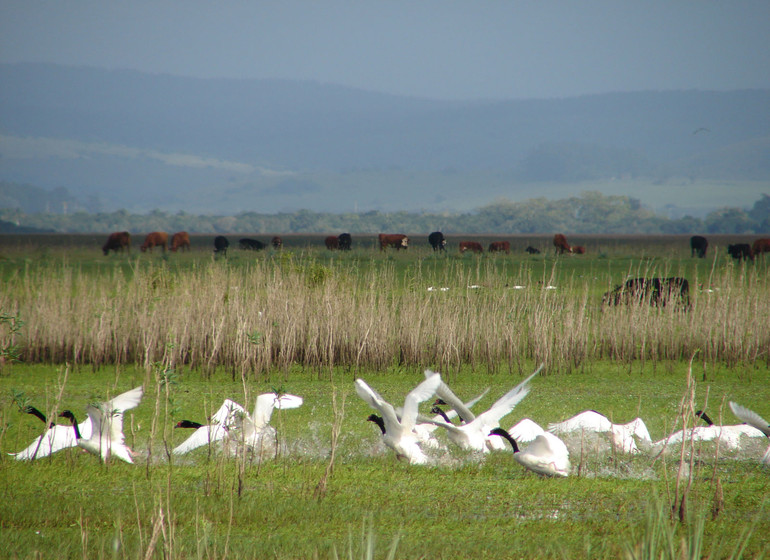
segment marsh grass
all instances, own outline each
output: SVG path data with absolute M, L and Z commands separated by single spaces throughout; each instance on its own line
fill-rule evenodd
M 274 390 L 273 383 L 235 380 L 222 368 L 207 379 L 185 369 L 171 376 L 163 365 L 150 372 L 134 367 L 70 370 L 22 363 L 0 379 L 0 474 L 2 545 L 10 557 L 165 558 L 282 558 L 489 557 L 561 558 L 586 556 L 600 558 L 699 557 L 693 551 L 716 558 L 759 558 L 770 544 L 763 524 L 768 519 L 767 474 L 753 454 L 726 454 L 712 445 L 689 445 L 660 456 L 624 456 L 607 447 L 585 446 L 580 475 L 561 480 L 543 479 L 523 470 L 506 451 L 482 457 L 453 450 L 436 455 L 439 465 L 421 468 L 400 463 L 381 444 L 377 428 L 364 420 L 371 410 L 353 394 L 351 374 L 342 367 L 327 373 L 333 381 L 296 368 L 281 382 L 284 390 L 304 397 L 304 406 L 273 415 L 282 452 L 231 456 L 212 446 L 178 458 L 159 451 L 180 443 L 187 435 L 170 428 L 180 418 L 204 418 L 228 396 L 249 407 L 258 393 Z M 507 428 L 526 415 L 543 425 L 589 408 L 599 409 L 620 423 L 640 413 L 656 440 L 692 416 L 681 417 L 695 402 L 717 408 L 725 395 L 746 402 L 756 401 L 756 388 L 769 382 L 766 369 L 749 376 L 723 370 L 712 382 L 698 382 L 677 362 L 653 371 L 649 363 L 639 375 L 626 373 L 622 364 L 594 363 L 590 374 L 541 376 L 533 381 L 533 391 L 502 424 Z M 23 391 L 30 402 L 81 410 L 90 402 L 133 386 L 144 379 L 146 399 L 126 417 L 133 448 L 140 454 L 136 464 L 100 464 L 95 457 L 71 449 L 31 463 L 16 462 L 3 453 L 20 449 L 41 432 L 40 421 L 18 411 L 10 390 Z M 491 389 L 479 407 L 490 404 L 521 378 L 516 373 L 475 371 L 465 367 L 457 374 L 452 387 L 465 398 L 490 385 Z M 361 371 L 386 397 L 396 401 L 423 375 L 419 370 L 390 368 L 386 371 Z M 686 509 L 682 518 L 672 509 L 683 459 L 689 465 Z
M 118 265 L 95 274 L 65 260 L 27 265 L 23 272 L 12 274 L 0 288 L 0 311 L 21 325 L 0 324 L 0 348 L 15 348 L 19 359 L 28 362 L 87 364 L 138 364 L 150 370 L 155 363 L 190 367 L 208 375 L 222 366 L 236 379 L 244 375 L 257 379 L 274 370 L 288 371 L 294 364 L 313 369 L 321 377 L 333 367 L 382 368 L 392 365 L 433 365 L 451 374 L 466 365 L 520 372 L 523 360 L 545 361 L 550 371 L 582 369 L 590 360 L 608 358 L 628 364 L 686 359 L 698 350 L 701 363 L 733 365 L 770 364 L 770 277 L 762 263 L 750 266 L 712 260 L 709 269 L 657 258 L 629 261 L 624 269 L 602 270 L 601 260 L 541 259 L 535 264 L 496 257 L 408 257 L 402 254 L 363 258 L 361 252 L 345 258 L 288 252 L 239 264 L 209 260 L 193 260 L 183 269 L 176 269 L 161 260 L 132 259 L 130 274 Z M 690 275 L 692 308 L 635 304 L 602 308 L 601 293 L 628 277 Z

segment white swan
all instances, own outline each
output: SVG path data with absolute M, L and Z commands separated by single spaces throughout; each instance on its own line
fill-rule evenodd
M 428 458 L 420 447 L 417 435 L 414 431 L 417 419 L 419 403 L 423 402 L 434 396 L 441 381 L 440 374 L 433 374 L 422 382 L 406 396 L 401 419 L 397 416 L 396 411 L 392 405 L 386 401 L 364 381 L 360 379 L 355 379 L 355 386 L 357 394 L 374 409 L 381 414 L 380 421 L 375 420 L 372 414 L 369 419 L 378 423 L 382 432 L 382 437 L 384 444 L 394 450 L 398 459 L 406 459 L 412 464 L 424 464 L 428 462 Z
M 45 433 L 37 437 L 28 447 L 21 451 L 16 453 L 8 453 L 17 460 L 32 460 L 41 458 L 66 448 L 77 446 L 77 440 L 74 431 L 71 426 L 65 425 L 59 425 L 51 423 Z M 83 422 L 78 425 L 78 429 L 83 437 L 90 438 L 92 429 L 90 417 L 87 417 Z M 42 420 L 44 424 L 47 424 L 47 419 L 45 415 L 36 408 L 31 406 L 24 407 L 24 412 L 35 416 Z
M 555 434 L 561 434 L 581 432 L 610 433 L 615 448 L 624 453 L 639 453 L 634 435 L 647 445 L 651 444 L 651 438 L 646 426 L 641 418 L 637 418 L 627 424 L 614 424 L 607 416 L 592 410 L 587 410 L 559 423 L 552 423 L 548 425 L 548 431 Z
M 760 431 L 764 435 L 770 439 L 770 423 L 753 411 L 731 401 L 729 405 L 735 416 L 744 422 Z M 769 446 L 761 461 L 764 464 L 770 466 L 770 446 Z
M 171 452 L 175 455 L 183 455 L 199 447 L 220 441 L 229 435 L 229 429 L 235 425 L 235 415 L 238 413 L 246 413 L 245 409 L 241 405 L 230 399 L 226 399 L 214 415 L 212 416 L 208 425 L 202 425 L 198 423 L 187 420 L 180 421 L 174 428 L 196 428 L 196 431 Z
M 140 386 L 101 404 L 88 406 L 86 412 L 92 424 L 92 434 L 86 438 L 80 431 L 77 422 L 72 412 L 68 410 L 63 411 L 59 416 L 67 418 L 71 421 L 74 431 L 78 446 L 95 455 L 100 456 L 103 461 L 107 461 L 113 456 L 129 463 L 133 463 L 130 449 L 126 446 L 123 430 L 123 416 L 125 411 L 137 407 L 143 397 L 143 388 Z
M 441 384 L 436 393 L 453 408 L 465 423 L 460 425 L 455 425 L 445 420 L 431 420 L 431 422 L 446 429 L 448 438 L 463 449 L 485 452 L 495 449 L 504 449 L 505 443 L 498 438 L 490 438 L 489 434 L 492 429 L 499 427 L 500 420 L 512 411 L 517 404 L 529 393 L 528 382 L 542 370 L 542 363 L 537 370 L 499 399 L 486 411 L 476 416 L 470 411 L 445 383 Z
M 520 450 L 515 439 L 505 430 L 501 428 L 496 428 L 490 431 L 490 436 L 499 436 L 509 441 L 513 448 L 514 459 L 527 469 L 542 475 L 567 477 L 570 469 L 569 454 L 567 447 L 557 436 L 547 432 L 537 436 L 526 448 Z
M 173 454 L 180 455 L 187 453 L 199 447 L 223 440 L 227 438 L 232 444 L 242 444 L 252 447 L 258 446 L 262 441 L 263 435 L 268 431 L 270 419 L 275 408 L 286 409 L 297 408 L 303 404 L 303 399 L 299 396 L 288 394 L 265 393 L 257 396 L 253 413 L 249 415 L 245 408 L 238 403 L 230 399 L 226 399 L 217 411 L 211 418 L 209 425 L 203 425 L 189 421 L 180 421 L 176 427 L 197 427 L 196 431 L 181 444 L 173 450 Z
M 705 422 L 707 426 L 697 426 L 684 430 L 678 430 L 665 438 L 652 444 L 654 448 L 682 443 L 682 439 L 696 441 L 719 441 L 727 450 L 734 451 L 741 447 L 741 436 L 752 437 L 762 437 L 763 433 L 755 427 L 747 424 L 729 425 L 720 425 L 714 424 L 710 417 L 704 412 L 700 410 L 694 414 Z

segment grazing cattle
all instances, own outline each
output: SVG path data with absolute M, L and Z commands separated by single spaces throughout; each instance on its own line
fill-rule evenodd
M 736 260 L 741 259 L 748 259 L 753 260 L 754 258 L 751 246 L 745 243 L 741 243 L 739 244 L 734 244 L 728 245 L 728 254 Z
M 281 249 L 283 243 L 282 238 L 278 236 L 274 236 L 271 240 L 271 244 L 274 249 L 277 250 Z
M 702 236 L 692 236 L 690 239 L 691 253 L 691 257 L 696 256 L 696 255 L 700 258 L 705 258 L 707 249 L 708 245 L 708 242 L 706 238 Z
M 343 233 L 338 236 L 338 244 L 339 250 L 351 250 L 352 244 L 352 238 L 350 233 Z
M 152 248 L 158 246 L 162 248 L 165 254 L 167 246 L 168 238 L 168 234 L 165 232 L 152 232 L 147 235 L 143 244 L 141 247 L 141 251 L 144 252 L 148 250 L 152 251 Z
M 483 253 L 483 246 L 479 242 L 471 241 L 461 241 L 459 244 L 459 250 L 461 254 L 467 251 L 471 251 L 477 253 Z
M 328 250 L 339 250 L 339 240 L 338 236 L 332 236 L 334 235 L 325 237 L 325 245 Z
M 586 251 L 584 246 L 573 246 L 570 251 L 574 254 L 585 254 Z
M 442 232 L 436 231 L 429 234 L 428 239 L 429 243 L 434 251 L 441 251 L 445 250 L 446 240 Z
M 532 255 L 541 253 L 541 251 L 536 248 L 532 247 L 533 246 L 529 246 L 524 250 L 528 253 Z
M 378 237 L 381 252 L 390 247 L 396 248 L 398 251 L 402 248 L 407 249 L 409 240 L 407 236 L 403 234 L 384 234 L 380 233 Z
M 555 249 L 556 253 L 561 254 L 565 252 L 573 252 L 570 246 L 568 243 L 565 235 L 559 233 L 554 235 L 553 242 Z
M 190 240 L 188 232 L 184 231 L 173 234 L 171 244 L 171 251 L 175 252 L 179 249 L 188 250 L 190 249 Z
M 268 246 L 266 244 L 258 240 L 250 238 L 243 238 L 239 239 L 239 249 L 246 250 L 252 250 L 256 251 L 263 250 Z
M 222 253 L 226 258 L 228 246 L 229 248 L 229 243 L 228 239 L 224 236 L 219 235 L 214 238 L 214 254 Z
M 647 303 L 651 305 L 665 307 L 669 302 L 680 303 L 689 309 L 689 283 L 687 279 L 679 277 L 671 277 L 667 278 L 636 278 L 627 280 L 624 284 L 619 286 L 603 295 L 603 304 L 612 305 L 639 303 Z
M 504 252 L 509 255 L 510 251 L 510 243 L 507 241 L 495 241 L 491 242 L 488 248 L 488 252 L 492 253 L 493 252 Z
M 106 242 L 102 248 L 106 257 L 111 249 L 115 252 L 122 251 L 124 248 L 130 252 L 130 234 L 126 230 L 121 232 L 114 232 L 109 235 Z
M 756 240 L 753 244 L 752 249 L 752 254 L 755 256 L 762 256 L 762 254 L 766 252 L 770 252 L 770 238 L 761 238 Z

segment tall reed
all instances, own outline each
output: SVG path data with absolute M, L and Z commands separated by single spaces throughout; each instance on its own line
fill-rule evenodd
M 419 260 L 404 271 L 388 260 L 373 262 L 363 272 L 354 264 L 290 258 L 260 260 L 238 268 L 219 262 L 202 263 L 182 272 L 173 272 L 163 265 L 137 262 L 131 276 L 116 268 L 107 274 L 84 273 L 65 263 L 13 276 L 0 289 L 0 311 L 24 321 L 21 333 L 0 329 L 0 348 L 14 343 L 23 361 L 79 364 L 136 363 L 151 370 L 153 364 L 184 365 L 207 372 L 223 366 L 237 378 L 297 364 L 317 369 L 319 375 L 335 366 L 377 368 L 432 365 L 450 373 L 467 364 L 493 371 L 499 368 L 520 371 L 524 360 L 545 361 L 551 369 L 570 370 L 593 358 L 610 358 L 621 361 L 686 359 L 698 350 L 704 362 L 735 364 L 770 363 L 770 282 L 766 273 L 747 267 L 725 267 L 711 274 L 709 292 L 697 290 L 698 280 L 691 281 L 691 308 L 635 304 L 603 308 L 598 290 L 609 284 L 608 276 L 587 280 L 560 271 L 558 262 L 538 280 L 524 267 L 511 272 L 486 260 L 469 269 L 449 262 L 444 268 L 424 269 Z M 673 275 L 676 270 L 629 270 L 628 276 Z

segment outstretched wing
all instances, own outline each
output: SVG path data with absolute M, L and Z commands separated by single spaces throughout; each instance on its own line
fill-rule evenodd
M 77 443 L 74 430 L 72 426 L 62 425 L 54 425 L 43 434 L 35 439 L 28 447 L 21 451 L 16 453 L 10 453 L 9 455 L 14 456 L 16 460 L 30 460 L 36 458 L 42 458 L 58 451 L 70 447 L 75 447 Z
M 612 430 L 612 422 L 604 415 L 592 410 L 586 410 L 564 421 L 557 423 L 552 423 L 548 425 L 548 431 L 552 433 L 565 433 L 585 431 L 586 432 L 608 432 Z
M 403 432 L 403 428 L 392 405 L 386 401 L 364 381 L 361 379 L 355 379 L 355 386 L 357 394 L 371 407 L 378 411 L 382 417 L 385 424 L 386 433 L 391 437 L 397 437 Z
M 731 401 L 729 405 L 735 416 L 744 422 L 760 430 L 768 437 L 770 437 L 770 426 L 768 422 L 753 411 Z
M 435 395 L 437 390 L 442 382 L 440 374 L 434 373 L 423 381 L 414 389 L 409 393 L 405 399 L 403 414 L 401 421 L 404 430 L 410 431 L 414 428 L 417 419 L 419 403 L 423 402 Z
M 436 391 L 437 395 L 453 409 L 463 422 L 469 423 L 475 419 L 475 415 L 471 412 L 469 408 L 461 399 L 457 397 L 448 385 L 442 381 Z M 427 379 L 437 374 L 431 370 L 426 369 L 424 373 Z
M 252 420 L 256 429 L 261 429 L 269 424 L 274 409 L 290 409 L 300 407 L 303 403 L 303 399 L 297 395 L 286 394 L 279 396 L 275 393 L 266 393 L 258 396 L 256 400 L 254 412 L 252 416 Z

